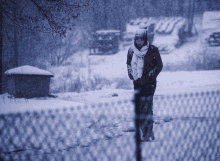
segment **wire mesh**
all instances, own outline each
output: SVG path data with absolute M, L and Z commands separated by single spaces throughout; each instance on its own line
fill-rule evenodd
M 197 93 L 189 93 L 183 94 L 154 96 L 153 108 L 154 114 L 154 120 L 153 129 L 155 137 L 154 141 L 141 142 L 137 123 L 135 103 L 139 96 L 133 100 L 126 100 L 115 102 L 110 102 L 73 107 L 36 111 L 19 112 L 0 115 L 0 160 L 69 160 L 73 161 L 90 160 L 149 160 L 154 161 L 175 160 L 218 160 L 220 157 L 220 109 L 219 105 L 220 99 L 218 90 L 214 91 Z M 138 148 L 140 149 L 139 153 L 140 157 L 137 157 Z
M 132 160 L 135 154 L 135 149 L 134 151 L 135 143 L 133 137 L 126 135 L 124 131 L 128 131 L 127 127 L 134 128 L 133 123 L 134 111 L 132 102 L 124 101 L 118 101 L 120 102 L 105 103 L 67 108 L 48 110 L 36 111 L 21 113 L 13 113 L 2 115 L 0 117 L 0 143 L 1 158 L 4 160 L 77 160 Z

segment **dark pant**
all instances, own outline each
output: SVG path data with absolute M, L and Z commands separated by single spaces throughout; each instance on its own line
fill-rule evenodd
M 142 131 L 143 135 L 148 135 L 145 133 L 148 133 L 150 135 L 153 131 L 152 132 L 153 128 L 153 97 L 155 92 L 156 86 L 156 79 L 154 82 L 143 85 L 140 85 L 134 82 L 133 81 L 135 90 L 139 90 L 140 94 L 139 107 L 140 116 L 139 114 L 140 126 L 140 127 Z
M 149 95 L 153 96 L 155 92 L 156 86 L 156 79 L 154 82 L 143 85 L 140 85 L 136 83 L 133 81 L 134 87 L 135 90 L 139 90 L 140 91 L 142 95 L 149 96 Z

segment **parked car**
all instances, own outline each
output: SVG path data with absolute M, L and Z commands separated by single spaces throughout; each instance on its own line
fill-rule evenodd
M 94 33 L 93 34 L 93 38 L 90 45 L 89 49 L 90 51 L 90 55 L 105 55 L 114 54 L 118 52 L 119 50 L 120 31 L 121 30 L 98 30 Z
M 209 36 L 210 37 L 205 40 L 209 43 L 210 46 L 220 46 L 220 32 L 214 32 Z
M 152 44 L 158 47 L 159 51 L 164 54 L 168 54 L 174 50 L 175 48 L 180 47 L 183 43 L 186 37 L 187 27 L 187 21 L 185 18 L 181 17 L 164 17 L 160 18 L 150 17 L 148 18 L 147 18 L 132 20 L 126 24 L 126 30 L 123 34 L 123 47 L 130 45 L 132 45 L 134 36 L 136 31 L 139 27 L 140 24 L 144 24 L 144 25 L 148 26 L 148 41 Z
M 201 43 L 207 43 L 211 46 L 219 46 L 219 37 L 220 29 L 219 31 L 220 21 L 220 11 L 207 11 L 203 13 L 202 25 L 201 36 Z
M 130 46 L 134 41 L 134 39 L 135 33 L 131 32 L 124 32 L 123 35 L 123 47 Z

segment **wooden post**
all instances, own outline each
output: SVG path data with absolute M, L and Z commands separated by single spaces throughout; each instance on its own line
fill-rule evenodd
M 189 0 L 189 8 L 188 13 L 189 11 L 188 16 L 188 35 L 191 36 L 192 36 L 192 32 L 193 22 L 194 14 L 195 0 Z
M 141 150 L 140 141 L 141 143 L 140 136 L 140 132 L 139 117 L 140 113 L 139 108 L 140 95 L 140 91 L 138 91 L 135 93 L 135 97 L 133 101 L 135 104 L 135 121 L 136 133 L 135 137 L 136 145 L 136 153 L 135 151 L 136 157 L 136 161 L 141 161 Z
M 2 28 L 3 24 L 3 12 L 1 6 L 0 4 L 0 64 L 1 62 L 0 67 L 0 94 L 4 93 L 3 92 L 2 86 L 3 87 L 2 85 L 3 81 L 3 58 L 2 60 L 3 53 L 2 55 L 3 49 L 2 51 L 3 45 L 3 31 L 2 33 L 3 26 Z

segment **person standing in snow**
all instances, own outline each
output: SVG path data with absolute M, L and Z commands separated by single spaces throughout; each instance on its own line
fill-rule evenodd
M 140 93 L 140 101 L 139 105 L 140 114 L 139 118 L 140 124 L 140 128 L 142 133 L 141 140 L 146 141 L 154 140 L 153 125 L 154 121 L 153 120 L 153 96 L 155 92 L 156 86 L 156 79 L 158 75 L 161 71 L 163 67 L 163 65 L 160 54 L 157 47 L 149 43 L 147 36 L 147 26 L 139 26 L 139 28 L 136 32 L 134 39 L 134 43 L 129 49 L 127 55 L 127 69 L 129 78 L 133 81 L 134 86 L 134 90 L 138 90 Z

